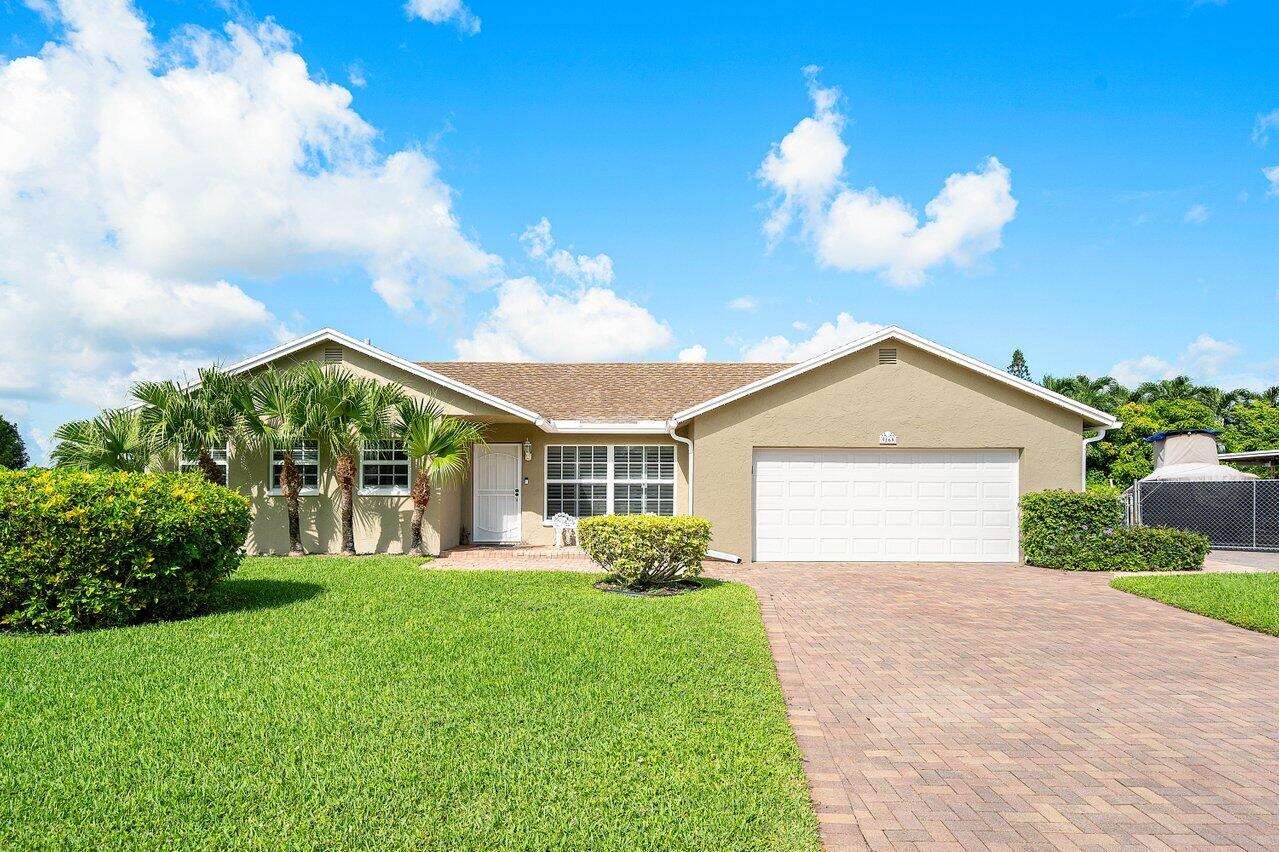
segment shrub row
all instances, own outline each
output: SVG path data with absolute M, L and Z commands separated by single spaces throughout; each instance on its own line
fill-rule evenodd
M 210 589 L 238 567 L 251 522 L 249 500 L 194 474 L 87 473 L 78 470 L 0 471 L 0 630 L 68 631 L 73 629 L 116 626 L 144 621 L 189 616 L 205 606 Z
M 1210 542 L 1205 536 L 1181 530 L 1159 527 L 1125 527 L 1123 507 L 1116 495 L 1102 491 L 1076 492 L 1052 490 L 1024 495 L 1021 499 L 1021 522 L 1022 544 L 1028 564 L 1065 570 L 1104 571 L 1196 570 L 1202 567 Z
M 578 522 L 577 532 L 579 545 L 602 568 L 625 585 L 639 588 L 660 585 L 681 577 L 696 577 L 706 556 L 711 536 L 710 521 L 692 516 L 662 517 L 639 515 L 607 515 L 584 518 Z

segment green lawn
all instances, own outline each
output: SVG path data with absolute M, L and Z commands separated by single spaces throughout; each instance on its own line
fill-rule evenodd
M 1214 573 L 1195 575 L 1175 575 L 1140 577 L 1132 576 L 1117 578 L 1110 583 L 1115 588 L 1164 602 L 1176 607 L 1251 629 L 1279 636 L 1279 572 L 1269 573 Z
M 0 848 L 367 848 L 817 849 L 817 828 L 753 593 L 745 586 L 725 583 L 672 599 L 637 599 L 596 592 L 588 574 L 423 571 L 420 558 L 251 558 L 218 592 L 217 613 L 188 621 L 57 637 L 0 635 Z

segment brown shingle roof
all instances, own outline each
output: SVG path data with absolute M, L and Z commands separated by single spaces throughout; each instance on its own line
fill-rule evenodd
M 664 362 L 596 363 L 417 362 L 424 367 L 552 419 L 616 422 L 667 419 L 678 412 L 793 365 L 773 363 L 686 363 Z

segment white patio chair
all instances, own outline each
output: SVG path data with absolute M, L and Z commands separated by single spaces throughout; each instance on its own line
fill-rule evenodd
M 554 546 L 558 548 L 570 543 L 570 537 L 575 545 L 578 519 L 566 513 L 561 512 L 551 517 L 551 524 L 555 532 Z

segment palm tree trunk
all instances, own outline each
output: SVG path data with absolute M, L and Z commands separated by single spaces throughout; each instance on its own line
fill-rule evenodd
M 301 483 L 301 477 L 290 451 L 284 455 L 279 484 L 280 489 L 285 499 L 288 515 L 288 531 L 290 543 L 289 556 L 295 556 L 306 555 L 300 541 L 300 522 L 299 495 Z
M 356 554 L 353 530 L 353 489 L 355 474 L 355 465 L 353 457 L 347 453 L 339 458 L 336 470 L 336 474 L 340 488 L 340 506 L 342 533 L 342 547 L 341 554 L 345 556 L 352 556 Z
M 431 495 L 430 475 L 427 471 L 419 470 L 415 478 L 412 492 L 413 510 L 411 524 L 411 544 L 408 554 L 412 556 L 425 556 L 422 538 L 422 525 L 424 517 Z
M 222 468 L 213 459 L 205 446 L 200 446 L 198 454 L 198 466 L 208 481 L 216 485 L 226 486 L 225 477 Z

